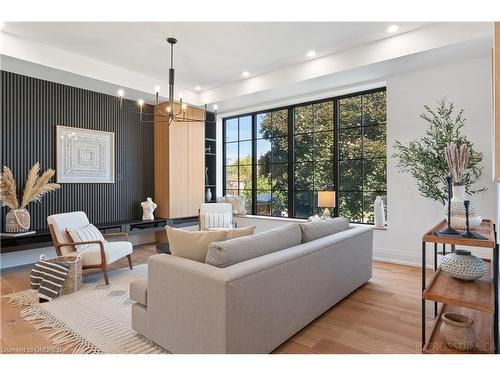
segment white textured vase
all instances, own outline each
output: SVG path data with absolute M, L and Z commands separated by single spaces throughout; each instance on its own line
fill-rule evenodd
M 377 196 L 374 202 L 374 226 L 377 228 L 385 228 L 385 221 L 384 204 L 382 198 L 379 196 Z
M 452 197 L 451 201 L 454 202 L 463 202 L 465 199 L 465 185 L 461 184 L 462 185 L 453 185 L 452 190 Z

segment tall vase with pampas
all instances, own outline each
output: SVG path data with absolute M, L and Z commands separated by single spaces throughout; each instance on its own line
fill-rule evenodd
M 42 197 L 47 193 L 61 188 L 59 184 L 49 182 L 56 172 L 52 169 L 48 169 L 39 176 L 40 168 L 39 163 L 35 163 L 29 171 L 24 189 L 22 199 L 20 205 L 17 196 L 17 187 L 12 172 L 9 167 L 5 166 L 1 175 L 0 188 L 0 199 L 2 206 L 7 206 L 10 210 L 6 216 L 6 232 L 12 233 L 19 232 L 24 232 L 28 231 L 31 225 L 30 214 L 26 208 L 31 202 L 36 201 L 40 202 Z
M 465 189 L 464 176 L 468 166 L 470 153 L 466 144 L 462 144 L 459 148 L 455 143 L 450 143 L 445 148 L 445 157 L 452 176 L 453 186 L 453 191 L 452 202 L 463 202 L 465 199 Z

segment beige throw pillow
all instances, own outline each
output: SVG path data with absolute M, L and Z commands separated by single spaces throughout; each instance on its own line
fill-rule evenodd
M 228 234 L 224 231 L 190 231 L 178 229 L 168 226 L 166 226 L 167 235 L 171 253 L 172 255 L 201 262 L 205 262 L 208 246 L 213 242 L 218 242 L 226 240 Z
M 242 237 L 254 234 L 255 229 L 256 227 L 255 225 L 251 225 L 246 227 L 230 229 L 227 233 L 227 240 L 232 239 L 240 237 Z

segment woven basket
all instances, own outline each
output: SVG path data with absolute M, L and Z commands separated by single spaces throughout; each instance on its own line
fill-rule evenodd
M 66 295 L 71 294 L 77 291 L 81 288 L 82 282 L 82 266 L 81 257 L 78 253 L 78 255 L 66 255 L 60 256 L 53 258 L 45 259 L 45 261 L 58 264 L 65 264 L 70 266 L 67 277 L 60 291 L 60 295 Z
M 6 233 L 16 233 L 25 232 L 29 230 L 30 226 L 30 221 L 31 221 L 29 212 L 25 209 L 17 209 L 13 210 L 10 210 L 6 215 L 5 221 L 6 225 Z

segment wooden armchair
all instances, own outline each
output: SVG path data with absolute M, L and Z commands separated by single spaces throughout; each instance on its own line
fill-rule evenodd
M 69 255 L 78 253 L 82 259 L 82 269 L 100 268 L 103 273 L 106 285 L 110 285 L 107 272 L 107 266 L 117 260 L 127 256 L 130 269 L 132 269 L 132 263 L 131 254 L 133 250 L 132 244 L 128 241 L 128 233 L 120 233 L 104 234 L 103 236 L 110 239 L 110 242 L 104 242 L 99 240 L 74 242 L 68 234 L 67 229 L 84 227 L 89 224 L 88 218 L 84 212 L 72 212 L 60 214 L 52 215 L 47 218 L 49 228 L 57 255 Z M 84 250 L 79 252 L 76 251 L 76 245 L 84 245 L 87 244 L 94 244 Z M 122 239 L 117 241 L 114 239 Z

